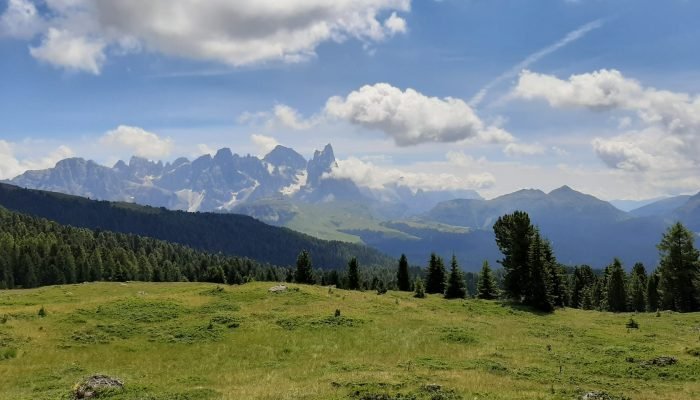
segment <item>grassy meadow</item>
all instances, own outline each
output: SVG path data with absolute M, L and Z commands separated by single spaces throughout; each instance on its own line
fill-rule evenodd
M 578 399 L 586 392 L 603 390 L 620 399 L 700 399 L 700 313 L 617 314 L 567 309 L 546 316 L 498 302 L 475 300 L 445 300 L 437 296 L 417 300 L 409 293 L 352 292 L 317 286 L 291 285 L 286 293 L 268 293 L 269 283 L 252 283 L 237 287 L 195 283 L 129 283 L 67 285 L 15 291 L 0 291 L 0 399 L 69 399 L 73 386 L 83 378 L 100 372 L 124 380 L 125 391 L 101 398 L 171 400 L 206 399 Z M 648 365 L 644 362 L 659 356 L 674 356 L 679 362 L 668 366 Z M 632 316 L 639 324 L 639 329 L 628 329 L 625 324 Z M 37 315 L 43 306 L 47 316 Z

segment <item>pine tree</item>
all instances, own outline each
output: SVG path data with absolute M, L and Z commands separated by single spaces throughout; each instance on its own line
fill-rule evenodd
M 549 312 L 553 310 L 555 305 L 555 300 L 552 291 L 552 285 L 550 279 L 551 276 L 545 255 L 545 247 L 539 232 L 535 229 L 530 244 L 529 258 L 528 262 L 530 275 L 529 273 L 528 285 L 525 297 L 525 303 L 540 310 Z
M 481 271 L 478 278 L 477 294 L 477 298 L 489 300 L 496 299 L 498 296 L 498 289 L 493 275 L 489 265 L 488 261 L 484 261 L 482 267 Z
M 399 291 L 411 291 L 410 275 L 409 277 L 408 262 L 406 256 L 402 254 L 399 261 L 399 265 L 397 275 L 397 283 Z
M 587 288 L 589 288 L 588 293 L 589 299 L 586 301 L 592 302 L 593 298 L 592 287 L 595 283 L 596 279 L 593 269 L 587 265 L 583 265 L 579 267 L 575 267 L 571 279 L 570 289 L 571 295 L 571 306 L 583 308 L 582 303 L 583 291 Z
M 348 262 L 348 289 L 352 290 L 356 290 L 360 289 L 360 281 L 358 265 L 357 259 L 354 257 Z
M 451 267 L 450 272 L 447 283 L 447 287 L 445 293 L 445 298 L 450 299 L 461 298 L 465 298 L 467 294 L 462 272 L 460 269 L 455 255 L 453 254 L 451 262 Z
M 594 304 L 593 293 L 593 289 L 594 291 L 593 285 L 588 285 L 590 286 L 585 286 L 583 290 L 581 291 L 580 302 L 578 306 L 582 309 L 587 310 L 592 310 L 595 308 Z
M 646 310 L 646 304 L 645 293 L 647 289 L 647 277 L 645 268 L 642 263 L 636 263 L 630 275 L 629 296 L 629 310 L 640 312 Z
M 607 296 L 607 310 L 614 312 L 623 312 L 627 310 L 627 294 L 625 286 L 625 273 L 622 267 L 620 260 L 616 258 L 608 269 L 608 275 L 606 291 Z
M 497 222 L 493 226 L 497 244 L 504 257 L 500 262 L 505 271 L 505 276 L 504 283 L 506 295 L 511 298 L 520 302 L 528 290 L 529 286 L 530 272 L 528 267 L 529 261 L 530 242 L 532 238 L 534 229 L 530 222 L 528 214 L 521 211 L 516 211 L 512 214 L 508 214 L 498 218 Z
M 433 294 L 443 294 L 445 290 L 445 284 L 446 272 L 444 266 L 443 260 L 434 253 L 432 253 L 430 257 L 429 265 L 426 278 L 425 289 L 426 293 Z
M 664 308 L 684 312 L 700 311 L 700 288 L 698 288 L 698 280 L 700 273 L 700 253 L 694 246 L 694 234 L 680 223 L 676 223 L 667 230 L 658 246 L 661 256 L 659 269 L 660 279 L 661 303 Z
M 296 262 L 296 267 L 295 280 L 297 283 L 314 284 L 315 282 L 313 275 L 312 264 L 311 258 L 307 250 L 303 250 L 299 255 Z
M 659 284 L 659 277 L 658 273 L 654 272 L 649 277 L 647 280 L 646 295 L 646 306 L 647 311 L 652 312 L 658 310 L 660 305 L 658 288 Z

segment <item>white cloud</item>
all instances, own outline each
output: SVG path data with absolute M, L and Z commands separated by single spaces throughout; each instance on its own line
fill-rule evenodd
M 154 159 L 162 158 L 170 154 L 173 146 L 171 138 L 162 138 L 155 134 L 138 127 L 121 125 L 114 130 L 107 132 L 100 140 L 100 144 L 108 146 L 112 146 L 133 152 L 137 156 Z
M 141 0 L 102 1 L 98 0 L 43 0 L 49 11 L 41 22 L 45 27 L 44 51 L 37 53 L 38 57 L 55 65 L 97 73 L 104 60 L 99 58 L 59 57 L 58 51 L 50 51 L 53 45 L 70 43 L 89 47 L 92 55 L 103 54 L 105 49 L 113 49 L 115 54 L 143 49 L 173 56 L 218 62 L 233 66 L 241 66 L 273 61 L 298 62 L 314 57 L 316 48 L 322 43 L 330 41 L 341 42 L 352 38 L 366 43 L 379 42 L 406 30 L 405 21 L 395 12 L 410 12 L 410 0 L 345 0 L 337 1 L 315 0 L 210 0 L 206 2 L 187 0 L 149 0 L 147 5 Z M 11 0 L 13 6 L 4 15 L 7 27 L 12 27 L 15 36 L 30 37 L 36 33 L 34 6 L 42 0 Z M 76 66 L 77 59 L 84 62 L 80 67 Z M 390 17 L 381 20 L 390 11 Z
M 547 101 L 550 106 L 560 108 L 584 108 L 596 111 L 619 111 L 634 112 L 645 128 L 637 131 L 631 131 L 609 138 L 597 138 L 592 141 L 594 149 L 603 162 L 610 167 L 630 171 L 683 171 L 690 166 L 697 168 L 700 163 L 700 96 L 661 90 L 644 86 L 637 81 L 625 77 L 617 70 L 602 70 L 594 72 L 570 76 L 566 81 L 553 76 L 523 71 L 512 96 L 523 99 L 541 99 Z M 622 129 L 631 126 L 631 121 L 623 120 Z
M 386 83 L 378 83 L 374 85 L 366 85 L 344 97 L 337 96 L 329 99 L 325 107 L 326 115 L 369 129 L 380 130 L 390 137 L 400 146 L 407 146 L 430 142 L 454 142 L 483 136 L 502 139 L 507 133 L 499 128 L 487 127 L 470 106 L 460 99 L 448 97 L 442 99 L 435 97 L 428 97 L 410 88 L 403 91 Z
M 399 185 L 408 187 L 412 189 L 437 190 L 480 189 L 492 186 L 495 182 L 493 175 L 486 173 L 467 174 L 463 176 L 445 173 L 430 173 L 403 171 L 397 168 L 379 166 L 371 162 L 364 161 L 354 157 L 343 160 L 338 160 L 337 165 L 326 177 L 351 179 L 358 185 L 375 189 L 380 189 L 392 185 Z
M 98 75 L 106 58 L 104 53 L 105 43 L 98 39 L 93 39 L 83 36 L 77 36 L 69 31 L 50 28 L 39 47 L 30 47 L 30 54 L 37 59 L 48 63 L 52 65 L 74 70 L 87 72 Z
M 271 115 L 265 114 L 268 119 L 266 123 L 268 128 L 286 128 L 294 130 L 305 130 L 314 126 L 319 121 L 312 119 L 304 119 L 297 110 L 286 105 L 281 104 L 275 106 Z
M 5 36 L 24 39 L 31 38 L 43 30 L 43 21 L 38 12 L 34 4 L 28 0 L 9 0 L 6 11 L 0 17 L 0 37 Z
M 57 148 L 48 154 L 38 159 L 19 159 L 15 154 L 15 145 L 6 141 L 0 139 L 0 179 L 11 179 L 23 173 L 28 170 L 38 170 L 53 167 L 59 161 L 68 157 L 72 157 L 74 153 L 69 147 L 62 145 Z
M 509 156 L 513 157 L 524 156 L 530 156 L 541 155 L 545 154 L 546 149 L 542 146 L 536 143 L 532 144 L 520 143 L 516 142 L 512 142 L 507 144 L 504 148 L 504 153 Z
M 391 34 L 404 33 L 407 31 L 406 21 L 402 18 L 397 16 L 396 12 L 394 12 L 384 21 L 384 25 L 388 30 Z
M 259 134 L 251 134 L 251 140 L 258 150 L 259 155 L 263 156 L 267 154 L 275 148 L 280 143 L 276 139 L 272 137 Z

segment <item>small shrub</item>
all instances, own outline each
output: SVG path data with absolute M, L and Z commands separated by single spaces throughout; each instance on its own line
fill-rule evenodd
M 5 360 L 12 359 L 16 357 L 17 355 L 17 350 L 13 348 L 8 348 L 6 349 L 0 350 L 0 361 Z
M 9 318 L 10 317 L 6 314 L 4 314 L 0 319 L 0 324 L 6 324 L 8 322 Z
M 639 329 L 639 325 L 637 321 L 632 318 L 630 318 L 626 323 L 625 327 L 626 326 L 629 329 Z
M 337 318 L 341 316 L 341 313 L 339 309 L 336 309 L 334 315 Z
M 700 357 L 700 347 L 695 347 L 697 348 L 690 348 L 686 349 L 686 353 L 692 356 L 699 357 Z
M 46 317 L 47 315 L 47 313 L 44 307 L 43 306 L 39 309 L 38 314 L 38 316 L 42 318 Z
M 425 290 L 424 285 L 422 279 L 418 278 L 415 283 L 415 292 L 414 297 L 419 298 L 425 298 Z

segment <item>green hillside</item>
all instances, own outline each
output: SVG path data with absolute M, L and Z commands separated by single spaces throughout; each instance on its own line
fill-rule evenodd
M 654 313 L 634 315 L 640 329 L 627 329 L 626 323 L 632 315 L 566 309 L 544 316 L 501 303 L 476 300 L 448 301 L 435 296 L 417 300 L 408 293 L 351 292 L 316 286 L 292 285 L 287 293 L 269 293 L 270 283 L 252 283 L 237 287 L 198 283 L 126 283 L 68 285 L 18 291 L 0 291 L 0 399 L 69 399 L 72 387 L 83 378 L 98 373 L 116 377 L 124 381 L 125 391 L 99 398 L 120 399 L 580 399 L 585 392 L 604 391 L 612 395 L 603 399 L 696 399 L 700 397 L 700 314 Z M 664 367 L 647 362 L 660 356 L 674 356 L 678 362 Z M 46 316 L 37 315 L 43 306 Z

